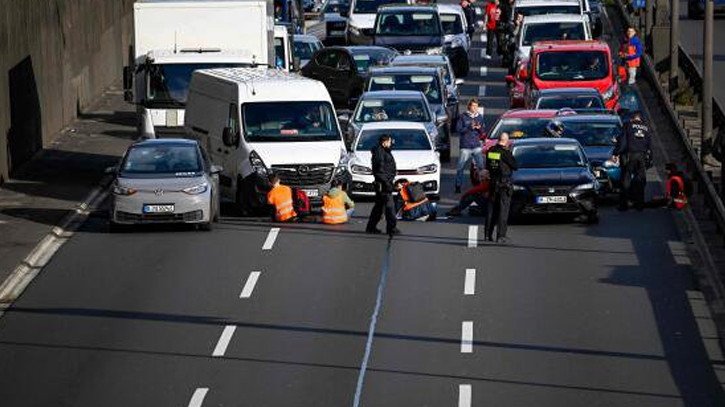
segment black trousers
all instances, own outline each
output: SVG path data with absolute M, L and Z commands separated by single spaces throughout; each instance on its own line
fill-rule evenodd
M 486 54 L 489 56 L 493 56 L 494 45 L 497 34 L 496 30 L 487 29 L 486 34 L 487 41 L 486 46 Z
M 488 211 L 486 226 L 486 237 L 492 239 L 495 226 L 497 230 L 496 239 L 506 237 L 508 222 L 509 212 L 513 190 L 513 186 L 509 180 L 498 181 L 492 182 L 490 200 L 491 206 Z
M 644 152 L 633 152 L 626 155 L 621 163 L 622 173 L 621 172 L 622 188 L 620 194 L 620 206 L 625 208 L 630 200 L 634 203 L 635 207 L 640 208 L 644 207 L 644 196 L 646 181 L 646 156 Z
M 372 230 L 376 228 L 383 215 L 384 211 L 386 222 L 386 233 L 396 228 L 397 222 L 394 200 L 391 193 L 383 192 L 377 192 L 375 198 L 375 203 L 370 215 L 367 225 L 366 230 Z

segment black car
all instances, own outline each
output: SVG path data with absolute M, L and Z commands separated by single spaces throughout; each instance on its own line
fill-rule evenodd
M 587 222 L 594 223 L 598 221 L 597 201 L 599 193 L 599 185 L 582 147 L 578 141 L 572 139 L 540 138 L 517 140 L 513 147 L 513 153 L 519 168 L 513 174 L 514 188 L 511 209 L 512 215 L 533 214 L 562 214 L 585 215 Z
M 369 69 L 373 67 L 387 65 L 397 53 L 396 51 L 385 47 L 367 46 L 349 46 L 347 47 L 328 47 L 318 50 L 311 59 L 301 70 L 302 75 L 320 81 L 324 83 L 336 107 L 344 109 L 353 109 L 362 93 Z
M 403 53 L 416 53 L 443 54 L 444 34 L 437 9 L 433 6 L 416 6 L 394 5 L 379 7 L 377 14 L 374 29 L 373 43 L 377 45 L 391 47 Z

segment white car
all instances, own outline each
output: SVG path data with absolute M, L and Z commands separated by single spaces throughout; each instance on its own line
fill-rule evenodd
M 467 76 L 469 69 L 469 61 L 468 56 L 471 44 L 469 37 L 466 32 L 468 24 L 464 13 L 462 9 L 459 5 L 449 4 L 438 4 L 437 6 L 444 34 L 444 49 L 453 66 L 456 76 Z
M 364 196 L 374 196 L 372 165 L 371 160 L 372 155 L 371 150 L 378 145 L 380 136 L 386 134 L 391 135 L 393 139 L 392 153 L 395 159 L 397 168 L 397 179 L 405 179 L 411 182 L 420 182 L 429 196 L 438 197 L 440 186 L 440 159 L 431 141 L 425 126 L 421 123 L 403 122 L 381 122 L 364 124 L 353 145 L 348 163 L 351 176 L 350 191 L 353 195 Z
M 588 16 L 575 14 L 547 14 L 545 15 L 537 15 L 525 17 L 517 38 L 517 46 L 516 57 L 514 61 L 514 66 L 517 66 L 520 61 L 528 60 L 533 42 L 559 40 L 592 40 L 592 35 Z
M 565 14 L 584 15 L 585 13 L 581 0 L 516 0 L 513 15 L 521 14 L 525 17 L 550 14 Z

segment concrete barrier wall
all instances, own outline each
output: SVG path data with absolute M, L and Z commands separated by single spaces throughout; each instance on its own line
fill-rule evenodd
M 121 77 L 123 66 L 127 63 L 133 32 L 132 12 L 134 0 L 0 0 L 0 178 L 7 179 L 11 164 L 17 166 L 35 153 L 97 97 L 104 88 Z

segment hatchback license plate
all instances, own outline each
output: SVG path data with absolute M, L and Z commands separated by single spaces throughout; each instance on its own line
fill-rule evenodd
M 567 197 L 565 196 L 543 196 L 541 197 L 537 197 L 536 202 L 540 204 L 549 204 L 566 203 L 567 201 Z
M 143 212 L 147 214 L 156 213 L 173 213 L 175 210 L 175 206 L 172 204 L 156 204 L 152 205 L 143 205 Z
M 304 190 L 303 190 L 307 197 L 318 197 L 319 195 L 319 191 L 316 189 L 306 189 Z

